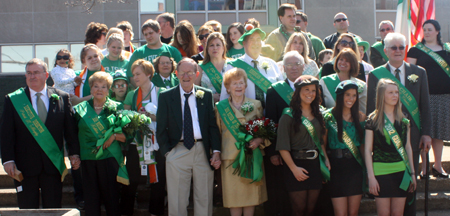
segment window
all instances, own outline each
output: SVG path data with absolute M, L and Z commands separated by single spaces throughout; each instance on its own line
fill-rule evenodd
M 1 46 L 1 72 L 3 73 L 16 72 L 25 72 L 25 66 L 27 62 L 33 58 L 33 46 L 31 45 L 25 45 L 23 46 Z
M 376 9 L 379 10 L 396 10 L 397 8 L 398 0 L 376 0 Z
M 165 0 L 141 0 L 139 1 L 140 7 L 140 12 L 145 14 L 148 13 L 157 13 L 157 14 L 165 12 Z
M 177 9 L 179 11 L 188 11 L 221 10 L 266 10 L 266 0 L 178 0 Z
M 294 4 L 297 8 L 297 10 L 302 10 L 303 8 L 303 1 L 301 0 L 279 0 L 279 5 L 286 3 Z
M 48 67 L 48 70 L 51 71 L 54 67 L 57 51 L 61 49 L 68 49 L 68 48 L 67 44 L 59 44 L 57 45 L 36 45 L 36 58 L 38 58 L 42 60 L 47 63 Z

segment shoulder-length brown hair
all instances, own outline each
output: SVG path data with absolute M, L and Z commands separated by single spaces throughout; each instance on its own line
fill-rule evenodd
M 212 41 L 219 38 L 222 43 L 224 51 L 222 54 L 222 58 L 225 59 L 226 59 L 227 48 L 226 45 L 228 44 L 226 44 L 224 36 L 220 33 L 219 32 L 215 32 L 211 34 L 210 34 L 207 39 L 206 47 L 204 47 L 204 58 L 203 63 L 205 64 L 211 61 L 208 50 L 208 48 L 212 42 Z
M 352 44 L 351 48 L 356 54 L 356 56 L 360 56 L 359 51 L 356 40 L 354 38 L 351 34 L 345 33 L 344 33 L 340 35 L 336 42 L 333 50 L 333 54 L 332 58 L 336 57 L 342 50 L 339 50 L 338 46 L 341 41 L 342 41 L 344 37 L 350 38 L 351 42 L 353 42 L 353 46 Z
M 173 41 L 171 45 L 178 49 L 181 49 L 185 51 L 187 56 L 185 57 L 190 57 L 194 55 L 198 54 L 198 45 L 196 37 L 195 30 L 191 23 L 187 20 L 183 20 L 179 22 L 175 28 L 174 32 Z M 183 39 L 184 43 L 186 44 L 182 45 L 178 42 L 177 36 L 179 33 Z
M 398 90 L 398 84 L 392 80 L 383 78 L 379 80 L 377 85 L 376 92 L 376 109 L 368 116 L 373 119 L 376 129 L 383 133 L 384 124 L 384 120 L 385 92 L 388 85 L 393 85 L 397 87 Z M 402 103 L 401 102 L 400 97 L 398 97 L 398 101 L 394 109 L 395 120 L 399 122 L 401 122 L 404 117 L 401 107 L 402 107 Z
M 358 60 L 358 58 L 356 54 L 352 49 L 348 48 L 345 48 L 337 55 L 336 60 L 333 66 L 334 71 L 335 71 L 340 74 L 340 70 L 338 68 L 338 62 L 340 58 L 347 60 L 350 64 L 350 69 L 349 74 L 351 77 L 355 77 L 358 75 L 360 67 Z
M 245 31 L 244 26 L 245 25 L 241 25 L 243 24 L 239 22 L 235 22 L 230 25 L 227 30 L 226 37 L 227 50 L 230 50 L 233 46 L 233 42 L 231 41 L 230 34 L 230 30 L 233 28 L 235 28 L 240 32 L 241 36 L 243 35 Z
M 161 60 L 159 59 L 163 56 L 158 56 L 153 62 L 154 70 L 155 68 L 155 73 L 159 73 L 160 72 L 159 69 L 159 65 Z M 168 57 L 170 59 L 172 68 L 171 72 L 173 73 L 175 71 L 176 67 L 176 61 L 171 57 L 165 56 Z
M 300 42 L 303 46 L 303 53 L 300 53 L 304 59 L 305 63 L 305 64 L 309 64 L 310 58 L 309 60 L 308 54 L 309 56 L 309 49 L 308 44 L 304 36 L 301 32 L 295 32 L 290 36 L 288 41 L 285 47 L 284 52 L 285 54 L 290 51 L 291 51 L 291 48 L 290 48 L 294 40 L 294 39 L 298 37 L 300 40 Z

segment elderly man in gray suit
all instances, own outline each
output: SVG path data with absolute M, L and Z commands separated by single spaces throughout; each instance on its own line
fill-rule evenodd
M 399 86 L 399 90 L 400 98 L 403 104 L 402 108 L 403 112 L 410 120 L 411 136 L 410 138 L 413 151 L 414 167 L 416 171 L 412 171 L 414 175 L 417 174 L 419 157 L 421 149 L 428 151 L 431 145 L 431 117 L 429 105 L 429 94 L 426 70 L 421 67 L 414 65 L 405 62 L 406 40 L 402 34 L 396 33 L 389 33 L 384 40 L 385 46 L 384 50 L 389 60 L 386 64 L 381 66 L 370 72 L 367 85 L 368 89 L 367 109 L 367 113 L 373 112 L 375 108 L 376 91 L 376 87 L 379 79 L 386 78 L 394 80 Z M 411 193 L 407 198 L 405 208 L 404 215 L 416 215 L 415 194 Z

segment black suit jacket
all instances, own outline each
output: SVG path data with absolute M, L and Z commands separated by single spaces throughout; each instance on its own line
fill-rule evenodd
M 431 126 L 432 126 L 430 109 L 429 104 L 429 93 L 427 77 L 426 71 L 422 67 L 410 64 L 405 62 L 405 86 L 412 94 L 415 98 L 418 104 L 419 108 L 422 131 L 419 134 L 419 129 L 416 124 L 412 119 L 411 115 L 407 109 L 402 105 L 402 110 L 411 123 L 411 134 L 410 136 L 412 148 L 415 152 L 419 150 L 420 137 L 423 135 L 427 135 L 431 136 Z M 367 103 L 367 113 L 368 115 L 375 110 L 376 102 L 376 87 L 379 80 L 372 72 L 369 75 L 367 86 L 368 90 Z M 410 74 L 415 74 L 419 77 L 417 83 L 411 83 L 407 78 Z M 379 67 L 386 67 L 390 71 L 389 64 L 384 65 Z
M 158 100 L 157 125 L 156 137 L 161 149 L 161 153 L 164 155 L 175 147 L 180 141 L 183 130 L 183 125 L 180 90 L 180 85 L 175 87 L 161 93 Z M 203 98 L 196 98 L 199 123 L 207 160 L 211 159 L 211 153 L 215 150 L 221 151 L 221 136 L 216 122 L 212 93 L 210 90 L 198 86 L 194 86 L 196 93 L 199 89 L 205 92 Z
M 276 123 L 278 123 L 284 109 L 289 106 L 281 96 L 277 93 L 275 89 L 271 86 L 268 90 L 266 96 L 266 100 L 265 115 L 266 117 L 271 119 Z M 275 140 L 271 140 L 272 144 L 269 146 L 265 148 L 265 152 L 268 157 L 270 157 L 277 154 L 276 147 L 276 138 Z M 289 83 L 287 79 L 283 82 L 286 82 L 289 86 Z
M 4 109 L 0 126 L 1 149 L 2 163 L 14 160 L 18 170 L 22 172 L 24 176 L 35 176 L 39 174 L 43 171 L 48 174 L 52 174 L 59 175 L 59 172 L 39 145 L 23 123 L 19 115 L 15 109 L 11 101 L 9 95 L 5 97 Z M 62 149 L 65 138 L 69 155 L 79 155 L 79 145 L 75 120 L 72 115 L 72 107 L 69 98 L 69 94 L 51 87 L 47 87 L 47 91 L 49 99 L 49 104 L 47 117 L 45 124 L 60 149 Z M 30 90 L 26 86 L 25 93 L 30 100 Z M 50 95 L 55 94 L 60 96 L 59 100 L 52 99 Z

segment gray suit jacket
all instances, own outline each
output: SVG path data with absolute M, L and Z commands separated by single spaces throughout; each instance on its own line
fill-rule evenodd
M 429 103 L 429 93 L 427 77 L 426 71 L 422 67 L 410 64 L 405 62 L 405 86 L 412 94 L 415 98 L 418 104 L 419 108 L 422 129 L 419 134 L 419 129 L 413 120 L 412 121 L 411 115 L 407 109 L 402 105 L 402 110 L 411 123 L 411 145 L 414 152 L 419 150 L 420 137 L 423 135 L 427 135 L 431 136 L 431 129 L 432 123 L 430 110 Z M 378 78 L 370 72 L 367 85 L 368 90 L 367 103 L 367 113 L 368 115 L 375 110 L 376 92 L 376 87 L 378 82 Z M 419 77 L 417 83 L 411 83 L 407 78 L 410 74 L 415 74 Z M 379 67 L 386 67 L 390 71 L 389 65 L 386 64 Z

